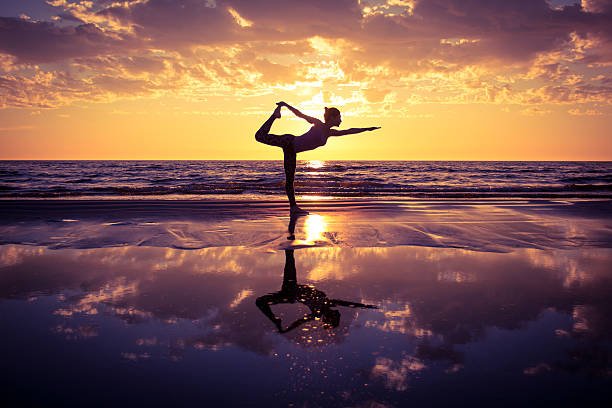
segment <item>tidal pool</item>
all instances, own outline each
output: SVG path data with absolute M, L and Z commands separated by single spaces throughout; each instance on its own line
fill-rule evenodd
M 506 253 L 482 252 L 451 248 L 415 247 L 340 248 L 320 247 L 276 251 L 234 246 L 189 250 L 134 246 L 88 249 L 49 249 L 41 246 L 0 245 L 0 298 L 2 398 L 9 406 L 274 406 L 389 407 L 469 405 L 508 406 L 603 406 L 611 403 L 612 248 L 540 249 L 525 248 Z

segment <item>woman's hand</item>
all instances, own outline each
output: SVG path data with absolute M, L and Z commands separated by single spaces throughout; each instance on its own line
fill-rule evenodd
M 282 101 L 278 102 L 276 104 L 282 107 L 284 106 L 287 107 L 289 106 L 286 102 Z

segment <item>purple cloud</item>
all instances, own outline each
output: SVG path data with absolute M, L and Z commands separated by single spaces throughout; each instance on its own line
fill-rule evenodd
M 124 48 L 133 45 L 134 39 L 111 37 L 94 24 L 84 24 L 76 26 L 67 26 L 61 27 L 49 22 L 28 21 L 15 18 L 0 17 L 0 51 L 16 56 L 22 62 L 30 62 L 34 63 L 59 61 L 75 57 L 97 55 L 111 52 L 120 47 Z

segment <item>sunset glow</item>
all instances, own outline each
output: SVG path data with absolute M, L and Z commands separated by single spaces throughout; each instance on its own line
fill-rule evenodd
M 299 159 L 476 160 L 611 160 L 612 68 L 612 4 L 606 0 L 473 0 L 340 0 L 336 1 L 224 0 L 129 0 L 125 1 L 31 0 L 0 3 L 0 134 L 2 159 L 280 159 L 279 151 L 255 142 L 253 134 L 272 111 L 277 101 L 287 101 L 307 114 L 322 118 L 324 106 L 337 106 L 342 112 L 344 127 L 382 126 L 378 132 L 331 139 L 324 149 L 304 153 Z M 302 134 L 309 125 L 285 111 L 282 119 L 274 124 L 271 132 Z
M 324 216 L 316 214 L 311 214 L 306 217 L 304 224 L 304 229 L 306 236 L 305 240 L 308 242 L 315 242 L 323 240 L 323 235 L 326 231 L 327 223 Z

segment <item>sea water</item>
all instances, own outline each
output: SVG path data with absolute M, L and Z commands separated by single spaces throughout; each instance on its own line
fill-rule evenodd
M 297 194 L 324 197 L 412 197 L 416 198 L 457 197 L 612 197 L 612 162 L 477 162 L 455 161 L 298 161 L 295 185 Z M 284 192 L 284 173 L 281 161 L 0 161 L 0 198 L 38 197 L 42 198 L 91 197 L 128 198 L 143 197 L 208 199 L 230 197 L 234 199 L 282 196 Z

